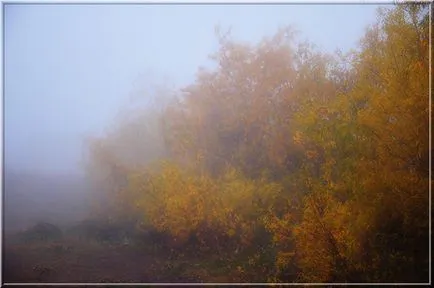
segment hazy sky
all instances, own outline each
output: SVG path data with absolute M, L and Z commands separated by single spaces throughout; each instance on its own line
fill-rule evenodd
M 84 136 L 101 133 L 112 121 L 133 91 L 144 85 L 161 82 L 163 77 L 168 77 L 174 85 L 181 86 L 192 82 L 198 67 L 208 65 L 207 55 L 217 50 L 217 42 L 214 36 L 214 26 L 220 24 L 223 28 L 231 26 L 233 38 L 257 43 L 262 37 L 275 33 L 279 26 L 292 24 L 301 31 L 302 39 L 309 39 L 322 48 L 331 52 L 338 48 L 345 50 L 355 47 L 366 26 L 374 21 L 377 6 L 371 5 L 51 5 L 6 5 L 4 15 L 5 34 L 4 55 L 5 164 L 7 169 L 35 170 L 48 173 L 77 171 L 82 153 Z

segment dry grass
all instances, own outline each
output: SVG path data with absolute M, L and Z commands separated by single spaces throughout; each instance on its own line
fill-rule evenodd
M 132 283 L 142 282 L 151 283 L 202 282 L 236 282 L 236 278 L 231 281 L 228 275 L 215 275 L 218 269 L 213 269 L 213 260 L 196 257 L 190 257 L 180 254 L 171 254 L 164 250 L 156 249 L 154 245 L 145 245 L 135 246 L 102 244 L 95 242 L 67 238 L 59 241 L 36 242 L 29 244 L 22 244 L 7 240 L 4 249 L 5 256 L 3 278 L 5 283 L 59 283 L 63 282 L 112 283 L 127 282 Z

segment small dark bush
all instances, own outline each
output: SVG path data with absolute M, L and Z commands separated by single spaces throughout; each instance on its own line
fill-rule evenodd
M 107 221 L 103 220 L 93 219 L 88 219 L 81 222 L 68 230 L 68 235 L 73 237 L 77 237 L 82 240 L 91 241 L 96 241 L 101 243 L 116 244 L 123 242 L 125 238 L 131 238 L 133 231 L 126 226 L 118 223 L 111 223 Z
M 32 227 L 20 233 L 19 232 L 19 237 L 22 241 L 26 242 L 47 241 L 51 241 L 60 240 L 63 236 L 62 230 L 54 224 L 44 222 L 40 222 Z

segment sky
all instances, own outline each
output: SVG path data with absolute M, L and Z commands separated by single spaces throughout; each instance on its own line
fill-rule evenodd
M 120 111 L 147 87 L 164 83 L 175 89 L 193 83 L 198 67 L 211 65 L 208 55 L 218 50 L 214 29 L 217 24 L 225 28 L 232 27 L 232 38 L 253 43 L 260 41 L 264 36 L 272 36 L 280 26 L 292 25 L 300 31 L 300 38 L 312 41 L 321 49 L 331 52 L 338 48 L 344 51 L 355 48 L 367 25 L 375 21 L 377 5 L 177 5 L 4 5 L 4 156 L 5 168 L 17 171 L 36 171 L 43 174 L 80 173 L 86 137 L 102 134 L 113 122 Z

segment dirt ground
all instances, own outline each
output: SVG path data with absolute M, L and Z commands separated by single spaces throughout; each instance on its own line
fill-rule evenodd
M 215 283 L 226 282 L 234 282 L 235 278 L 231 280 L 228 275 L 212 275 L 203 264 L 203 259 L 186 258 L 175 256 L 150 246 L 144 247 L 95 243 L 75 240 L 63 240 L 57 241 L 23 244 L 6 241 L 3 252 L 3 283 L 60 283 L 64 282 L 75 283 L 118 283 L 122 282 L 139 283 L 174 283 L 211 282 Z

